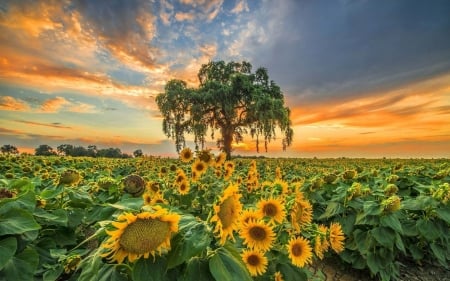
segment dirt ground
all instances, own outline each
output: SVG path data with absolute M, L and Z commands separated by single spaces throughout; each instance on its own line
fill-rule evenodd
M 311 281 L 377 281 L 378 279 L 370 277 L 370 273 L 367 271 L 356 270 L 343 264 L 335 259 L 329 258 L 312 265 L 311 269 L 314 273 L 313 277 Z M 450 281 L 450 270 L 447 270 L 441 266 L 428 264 L 419 265 L 413 262 L 403 261 L 400 270 L 400 277 L 397 281 Z

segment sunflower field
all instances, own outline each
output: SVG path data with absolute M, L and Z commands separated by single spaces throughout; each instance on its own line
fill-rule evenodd
M 363 271 L 378 280 L 397 280 L 403 259 L 419 263 L 431 262 L 448 269 L 450 257 L 450 161 L 446 159 L 310 159 L 236 158 L 228 161 L 223 153 L 214 155 L 208 150 L 194 152 L 185 147 L 178 159 L 143 157 L 128 159 L 94 158 L 77 158 L 54 156 L 0 155 L 0 280 L 194 280 L 198 281 L 215 280 L 322 280 L 320 274 L 311 271 L 311 265 L 333 256 L 350 268 Z

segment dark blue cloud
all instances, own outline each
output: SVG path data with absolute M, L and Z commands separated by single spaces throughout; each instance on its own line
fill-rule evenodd
M 351 95 L 362 91 L 381 90 L 404 83 L 450 71 L 450 1 L 390 0 L 378 1 L 294 1 L 289 3 L 289 10 L 283 21 L 283 29 L 268 35 L 273 39 L 273 43 L 260 47 L 254 61 L 259 65 L 267 66 L 272 77 L 285 89 L 292 93 L 308 90 L 316 94 L 311 97 L 298 97 L 307 100 L 330 98 L 334 96 Z

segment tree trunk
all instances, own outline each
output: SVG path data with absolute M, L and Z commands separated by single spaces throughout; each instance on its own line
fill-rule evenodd
M 222 127 L 221 131 L 223 140 L 223 147 L 225 154 L 226 152 L 227 160 L 231 159 L 231 155 L 233 136 L 234 129 L 230 126 L 228 127 Z

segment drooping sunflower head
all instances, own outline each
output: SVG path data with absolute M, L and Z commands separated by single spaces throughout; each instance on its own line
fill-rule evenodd
M 337 253 L 341 253 L 344 249 L 344 243 L 345 237 L 340 224 L 338 223 L 331 223 L 329 229 L 329 241 L 331 248 Z
M 146 183 L 142 177 L 138 175 L 132 174 L 133 175 L 129 175 L 123 179 L 122 184 L 123 182 L 124 189 L 127 193 L 131 194 L 133 197 L 137 197 L 141 196 L 144 192 L 146 187 Z
M 256 276 L 264 274 L 266 272 L 267 268 L 268 261 L 266 256 L 262 252 L 254 250 L 247 250 L 249 249 L 242 251 L 244 252 L 240 255 L 249 272 L 251 276 Z
M 272 198 L 270 199 L 264 199 L 258 202 L 257 204 L 258 210 L 261 216 L 264 217 L 269 217 L 271 222 L 282 223 L 285 217 L 285 210 L 284 205 L 282 200 L 278 198 Z
M 328 230 L 326 226 L 322 225 L 319 225 L 317 230 L 318 230 L 316 235 L 314 239 L 314 252 L 316 256 L 320 259 L 324 259 L 324 254 L 328 249 L 330 245 L 328 241 L 327 240 L 327 234 Z
M 130 213 L 126 213 L 119 216 L 117 221 L 111 224 L 117 229 L 105 232 L 110 236 L 101 246 L 105 251 L 101 256 L 105 257 L 109 260 L 121 263 L 127 258 L 130 263 L 142 257 L 147 258 L 156 254 L 160 255 L 170 249 L 170 241 L 172 233 L 178 232 L 178 223 L 180 219 L 180 215 L 169 213 L 166 209 L 160 208 L 155 208 L 153 212 L 143 212 L 136 215 Z
M 237 185 L 233 185 L 231 184 L 228 188 L 224 190 L 223 194 L 219 201 L 214 207 L 214 214 L 211 219 L 211 222 L 215 222 L 216 224 L 214 231 L 220 238 L 220 244 L 224 245 L 228 237 L 233 239 L 233 231 L 238 229 L 239 223 L 239 216 L 242 210 L 242 204 L 239 200 L 241 196 L 238 192 L 238 188 Z
M 205 171 L 206 173 L 207 167 L 208 169 L 208 164 L 204 162 L 197 158 L 192 165 L 192 167 L 191 167 L 193 174 L 194 172 L 200 175 L 202 175 Z
M 68 185 L 75 185 L 81 180 L 81 176 L 79 172 L 75 170 L 70 169 L 61 173 L 59 180 L 59 184 Z
M 209 165 L 213 165 L 215 162 L 214 157 L 210 152 L 209 150 L 203 150 L 198 152 L 197 153 L 197 158 L 205 163 L 209 166 Z
M 298 196 L 295 201 L 290 213 L 291 219 L 291 223 L 293 227 L 296 231 L 300 231 L 300 230 L 303 225 L 311 223 L 312 219 L 312 206 L 310 202 L 306 199 L 302 198 Z
M 186 147 L 182 149 L 179 156 L 180 156 L 181 161 L 185 163 L 190 162 L 193 158 L 193 154 L 190 148 L 188 147 Z
M 299 267 L 303 267 L 308 264 L 312 261 L 312 250 L 308 240 L 302 237 L 300 237 L 294 238 L 296 237 L 290 239 L 287 246 L 290 259 L 291 259 L 291 263 Z
M 391 213 L 396 211 L 400 209 L 401 207 L 401 201 L 400 197 L 396 195 L 393 195 L 383 200 L 381 203 L 382 208 L 385 213 Z
M 261 221 L 250 220 L 248 223 L 241 225 L 240 236 L 243 240 L 243 244 L 247 245 L 251 249 L 259 250 L 264 252 L 272 248 L 275 237 L 275 234 L 272 227 L 268 225 Z

